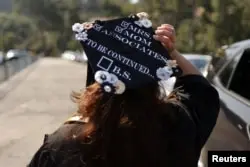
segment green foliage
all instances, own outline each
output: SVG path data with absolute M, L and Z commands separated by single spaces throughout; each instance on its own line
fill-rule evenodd
M 1 49 L 5 51 L 9 49 L 16 48 L 26 48 L 30 43 L 35 42 L 31 40 L 34 39 L 38 30 L 35 24 L 33 24 L 31 20 L 28 18 L 24 16 L 20 16 L 16 14 L 9 14 L 1 13 L 0 16 L 0 34 L 1 46 L 0 44 Z M 27 45 L 23 46 L 24 43 L 27 43 Z
M 183 52 L 204 53 L 209 53 L 213 51 L 218 47 L 226 44 L 230 44 L 234 42 L 250 38 L 250 0 L 220 0 L 222 1 L 214 0 L 143 0 L 140 5 L 140 7 L 136 12 L 143 11 L 148 12 L 156 25 L 167 23 L 174 25 L 176 27 L 177 35 L 177 46 L 179 50 Z
M 67 42 L 71 43 L 73 32 L 72 34 L 71 28 L 72 24 L 80 21 L 80 1 L 76 0 L 70 0 L 72 1 L 64 0 L 35 0 L 37 1 L 31 0 L 13 0 L 15 5 L 14 6 L 14 12 L 28 16 L 32 20 L 32 24 L 38 26 L 37 42 L 31 46 L 31 49 L 40 51 L 42 50 L 48 54 L 51 55 L 51 54 L 55 55 L 61 52 L 66 49 L 68 45 Z M 24 41 L 22 45 L 27 45 L 29 42 Z M 32 41 L 32 39 L 28 39 L 28 41 Z
M 71 27 L 74 22 L 84 22 L 89 20 L 93 17 L 102 17 L 125 16 L 130 14 L 144 11 L 149 14 L 154 23 L 154 27 L 164 23 L 172 24 L 176 27 L 177 35 L 177 46 L 179 50 L 183 52 L 204 53 L 210 53 L 220 46 L 249 38 L 250 36 L 250 0 L 170 0 L 140 0 L 138 4 L 132 4 L 125 0 L 105 0 L 101 1 L 95 0 L 89 0 L 84 4 L 79 4 L 84 1 L 76 0 L 13 0 L 14 8 L 13 13 L 9 14 L 0 14 L 0 49 L 7 50 L 13 48 L 24 48 L 32 50 L 36 52 L 44 52 L 48 55 L 54 56 L 67 49 L 76 50 L 80 48 L 80 44 L 74 40 Z
M 113 2 L 108 1 L 110 0 L 105 0 L 103 4 L 104 12 L 105 16 L 113 16 L 120 15 L 122 14 L 121 10 L 121 6 Z

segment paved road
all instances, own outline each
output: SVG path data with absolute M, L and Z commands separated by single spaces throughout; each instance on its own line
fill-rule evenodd
M 236 127 L 232 125 L 228 119 L 222 109 L 221 111 L 218 118 L 217 123 L 212 133 L 203 149 L 202 153 L 201 154 L 201 160 L 205 165 L 205 167 L 207 167 L 207 155 L 208 151 L 233 151 L 231 150 L 238 151 L 249 151 L 249 142 L 247 138 L 243 136 L 243 135 Z
M 63 121 L 75 111 L 75 105 L 70 100 L 69 95 L 72 90 L 78 90 L 84 87 L 85 81 L 85 65 L 69 62 L 64 60 L 49 58 L 44 58 L 22 71 L 5 83 L 0 85 L 0 96 L 4 94 L 6 96 L 0 100 L 0 130 L 1 134 L 0 141 L 0 167 L 23 167 L 27 164 L 31 157 L 41 144 L 45 133 L 53 132 Z

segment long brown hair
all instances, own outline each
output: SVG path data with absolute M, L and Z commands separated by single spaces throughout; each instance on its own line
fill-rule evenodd
M 78 112 L 81 116 L 89 118 L 88 122 L 84 127 L 81 138 L 90 148 L 92 157 L 98 157 L 109 166 L 117 161 L 131 166 L 132 164 L 136 166 L 135 162 L 138 162 L 140 166 L 143 164 L 147 166 L 159 164 L 166 161 L 164 151 L 166 151 L 162 144 L 168 141 L 162 141 L 161 135 L 164 128 L 160 120 L 164 114 L 165 123 L 170 128 L 173 126 L 174 118 L 173 110 L 171 108 L 167 109 L 166 103 L 178 104 L 177 94 L 173 93 L 168 96 L 166 95 L 164 89 L 156 83 L 149 84 L 135 90 L 127 90 L 121 95 L 109 95 L 103 93 L 99 84 L 95 83 L 88 87 L 83 92 L 79 93 L 73 92 L 72 95 L 73 100 L 77 103 L 79 108 Z M 116 164 L 116 166 L 121 166 L 121 164 Z M 144 160 L 145 164 L 140 162 Z

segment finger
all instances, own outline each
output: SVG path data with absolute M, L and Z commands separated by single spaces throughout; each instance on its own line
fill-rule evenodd
M 173 26 L 169 24 L 162 24 L 161 27 L 166 27 L 167 28 L 174 29 L 174 26 Z
M 159 41 L 160 41 L 163 46 L 168 50 L 173 50 L 173 44 L 169 38 L 167 37 L 161 36 L 163 37 L 155 35 L 154 34 L 154 38 Z
M 163 24 L 157 28 L 165 28 L 173 30 L 175 29 L 174 26 L 173 26 L 169 24 Z
M 156 30 L 155 34 L 159 36 L 166 36 L 172 40 L 172 42 L 175 42 L 175 38 L 176 38 L 174 33 L 167 30 Z
M 170 43 L 161 43 L 163 46 L 164 47 L 170 52 L 173 51 L 173 43 L 169 42 Z
M 176 33 L 174 30 L 167 28 L 159 28 L 155 31 L 166 31 L 170 32 L 173 37 L 174 35 L 175 37 Z
M 161 43 L 167 50 L 169 47 L 167 44 L 163 43 Z
M 175 29 L 173 29 L 170 27 L 158 27 L 157 30 L 167 30 L 171 32 L 175 33 Z
M 173 46 L 174 45 L 170 42 L 166 43 L 161 42 L 161 43 L 163 46 L 164 47 L 169 51 L 172 50 Z
M 171 39 L 169 37 L 165 36 L 154 35 L 155 40 L 157 40 L 167 45 L 170 43 L 172 43 Z
M 155 33 L 156 35 L 163 36 L 172 36 L 172 32 L 167 30 L 156 30 Z

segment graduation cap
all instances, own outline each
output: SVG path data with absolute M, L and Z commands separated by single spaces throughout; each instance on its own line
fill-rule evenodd
M 169 79 L 171 77 L 181 75 L 181 71 L 173 59 L 172 61 L 167 51 L 158 40 L 157 42 L 153 37 L 154 31 L 152 27 L 152 23 L 148 18 L 147 13 L 139 13 L 132 16 L 115 19 L 103 21 L 97 20 L 92 23 L 76 23 L 72 26 L 76 39 L 80 41 L 88 58 L 88 76 L 87 80 L 88 84 L 92 83 L 91 79 L 100 84 L 104 92 L 118 94 L 122 94 L 127 89 L 135 89 L 151 82 L 155 82 Z

